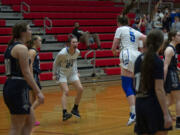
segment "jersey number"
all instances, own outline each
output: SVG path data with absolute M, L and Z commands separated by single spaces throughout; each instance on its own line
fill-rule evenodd
M 71 68 L 73 65 L 73 59 L 71 60 L 67 60 L 66 64 L 66 68 Z
M 135 42 L 135 37 L 134 32 L 130 31 L 130 40 L 131 42 Z

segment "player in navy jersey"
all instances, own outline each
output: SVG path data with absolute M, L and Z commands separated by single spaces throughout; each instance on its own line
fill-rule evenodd
M 165 43 L 164 50 L 164 72 L 165 88 L 166 94 L 167 92 L 168 106 L 170 106 L 175 100 L 176 108 L 176 128 L 179 129 L 180 129 L 180 86 L 179 79 L 177 71 L 177 58 L 176 47 L 180 42 L 180 32 L 174 31 L 170 31 L 168 35 L 168 39 Z
M 31 34 L 32 34 L 30 26 L 27 23 L 21 22 L 13 26 L 12 40 L 9 42 L 7 50 L 6 50 L 4 55 L 5 59 L 5 63 L 7 79 L 4 85 L 3 90 L 3 95 L 5 103 L 7 106 L 10 112 L 11 123 L 11 127 L 9 131 L 9 135 L 30 135 L 32 130 L 34 119 L 33 120 L 34 116 L 33 113 L 31 109 L 31 105 L 29 99 L 28 85 L 32 87 L 37 96 L 40 103 L 43 103 L 44 99 L 44 97 L 36 83 L 30 71 L 30 70 L 29 66 L 30 62 L 28 54 L 28 49 L 26 45 L 27 41 L 31 40 Z
M 31 40 L 32 41 L 28 42 L 29 54 L 31 61 L 30 68 L 31 72 L 33 75 L 36 82 L 40 89 L 41 89 L 41 87 L 39 78 L 40 70 L 40 62 L 38 50 L 41 46 L 42 40 L 40 36 L 34 35 Z M 32 109 L 35 110 L 40 104 L 36 98 L 36 93 L 35 95 L 34 91 L 31 91 L 31 97 Z M 35 126 L 37 126 L 41 123 L 39 121 L 35 121 Z
M 63 118 L 63 121 L 67 120 L 72 117 L 72 114 L 79 118 L 80 118 L 80 114 L 79 113 L 78 108 L 81 98 L 83 92 L 83 88 L 79 78 L 77 67 L 77 59 L 80 53 L 81 52 L 77 49 L 78 43 L 78 41 L 76 37 L 72 35 L 69 35 L 68 40 L 68 46 L 62 49 L 57 55 L 53 65 L 53 79 L 58 81 L 56 82 L 59 83 L 60 87 L 61 88 L 63 92 L 62 97 Z M 66 107 L 67 102 L 68 90 L 69 92 L 68 84 L 66 83 L 71 82 L 77 90 L 77 95 L 75 99 L 75 103 L 73 108 L 69 114 L 67 111 L 67 105 Z
M 135 132 L 139 135 L 167 135 L 168 131 L 172 128 L 172 120 L 167 107 L 165 94 L 164 87 L 164 78 L 163 61 L 159 58 L 158 53 L 159 50 L 163 42 L 163 34 L 161 31 L 157 30 L 152 30 L 147 37 L 146 45 L 146 49 L 145 53 L 140 55 L 137 59 L 135 63 L 135 68 L 134 72 L 135 76 L 136 101 L 136 117 Z

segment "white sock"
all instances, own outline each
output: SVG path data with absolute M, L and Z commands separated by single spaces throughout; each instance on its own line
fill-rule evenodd
M 130 107 L 131 113 L 136 114 L 135 109 L 135 105 L 133 105 Z

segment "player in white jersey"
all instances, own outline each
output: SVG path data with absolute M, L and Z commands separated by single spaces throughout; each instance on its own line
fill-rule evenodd
M 117 19 L 117 23 L 118 27 L 115 34 L 113 42 L 112 51 L 115 56 L 117 56 L 119 51 L 119 50 L 117 50 L 118 45 L 120 49 L 120 56 L 119 55 L 120 60 L 121 72 L 122 86 L 125 93 L 127 97 L 128 103 L 129 103 L 131 112 L 130 113 L 130 117 L 128 122 L 127 125 L 131 125 L 135 120 L 136 119 L 135 110 L 135 93 L 133 87 L 133 80 L 134 68 L 134 64 L 136 59 L 141 53 L 138 49 L 139 40 L 140 40 L 144 41 L 146 38 L 147 37 L 140 32 L 128 26 L 128 20 L 126 16 L 124 15 L 119 15 Z
M 72 117 L 72 114 L 79 118 L 80 118 L 79 112 L 78 110 L 78 106 L 80 102 L 81 97 L 83 92 L 83 88 L 81 82 L 80 83 L 77 67 L 77 57 L 79 56 L 80 52 L 77 48 L 78 44 L 77 38 L 75 36 L 71 35 L 69 35 L 68 40 L 68 47 L 63 48 L 57 55 L 53 65 L 53 78 L 55 81 L 56 79 L 59 84 L 63 92 L 62 97 L 63 118 L 63 121 L 67 120 Z M 75 103 L 71 113 L 68 113 L 67 110 L 67 105 L 66 107 L 67 102 L 68 90 L 69 92 L 68 84 L 66 83 L 71 82 L 77 90 L 77 95 L 75 99 Z

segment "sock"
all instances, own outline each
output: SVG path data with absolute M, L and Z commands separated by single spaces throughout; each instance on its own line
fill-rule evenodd
M 135 105 L 132 105 L 130 108 L 131 113 L 136 114 L 135 109 Z
M 78 105 L 74 104 L 73 110 L 78 110 Z
M 177 116 L 176 119 L 176 123 L 180 123 L 180 116 Z
M 63 109 L 63 114 L 64 114 L 68 111 L 66 109 Z

